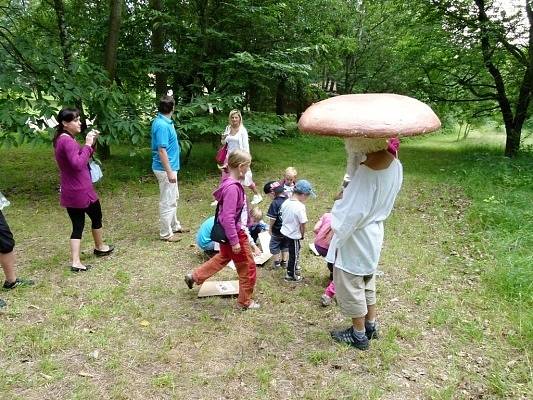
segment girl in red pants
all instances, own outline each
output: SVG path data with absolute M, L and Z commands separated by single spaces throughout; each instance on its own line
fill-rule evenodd
M 213 194 L 218 203 L 219 210 L 218 221 L 223 228 L 228 241 L 227 243 L 220 243 L 220 252 L 190 273 L 186 274 L 184 279 L 187 285 L 191 290 L 194 284 L 199 285 L 225 267 L 230 260 L 234 261 L 239 278 L 239 287 L 238 306 L 243 309 L 256 309 L 261 306 L 252 299 L 253 290 L 256 279 L 256 266 L 250 248 L 247 236 L 240 222 L 241 213 L 245 203 L 245 196 L 243 187 L 241 183 L 250 167 L 251 159 L 249 153 L 239 150 L 235 150 L 229 156 L 227 164 L 228 175 L 221 183 L 219 187 Z

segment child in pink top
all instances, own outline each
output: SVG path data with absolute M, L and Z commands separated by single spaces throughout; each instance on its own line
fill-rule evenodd
M 315 240 L 314 245 L 319 255 L 325 257 L 327 253 L 333 234 L 331 227 L 331 213 L 325 213 L 314 226 Z M 333 266 L 330 262 L 326 264 L 330 272 L 330 281 L 324 293 L 321 297 L 321 304 L 324 306 L 329 306 L 335 295 L 335 287 L 332 274 Z

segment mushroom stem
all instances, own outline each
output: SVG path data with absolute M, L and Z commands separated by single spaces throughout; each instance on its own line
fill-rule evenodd
M 349 182 L 359 166 L 361 162 L 363 162 L 366 154 L 382 150 L 387 148 L 387 138 L 372 138 L 352 137 L 345 139 L 345 146 L 347 154 L 347 165 L 343 184 L 344 186 Z
M 360 164 L 363 160 L 364 154 L 358 150 L 354 149 L 350 139 L 345 139 L 345 145 L 347 156 L 347 164 L 345 174 L 343 180 L 343 186 L 346 186 L 348 182 L 350 182 L 351 178 L 354 174 Z

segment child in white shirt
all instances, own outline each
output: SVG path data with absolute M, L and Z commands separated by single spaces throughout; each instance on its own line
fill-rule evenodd
M 310 183 L 306 180 L 300 180 L 295 183 L 292 197 L 283 203 L 280 212 L 282 220 L 282 226 L 280 231 L 283 236 L 288 246 L 289 252 L 289 257 L 287 265 L 287 272 L 285 280 L 292 282 L 299 282 L 303 279 L 300 273 L 299 263 L 300 241 L 304 237 L 305 231 L 305 226 L 308 220 L 306 213 L 306 209 L 304 204 L 310 196 L 316 197 Z

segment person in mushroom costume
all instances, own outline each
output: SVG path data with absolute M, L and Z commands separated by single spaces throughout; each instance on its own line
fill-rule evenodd
M 352 319 L 352 325 L 344 330 L 332 331 L 331 335 L 334 340 L 348 344 L 362 350 L 367 350 L 371 339 L 377 338 L 376 309 L 376 285 L 375 276 L 383 242 L 384 232 L 383 222 L 390 214 L 403 180 L 403 170 L 401 162 L 387 151 L 388 139 L 392 137 L 411 136 L 430 132 L 440 128 L 440 120 L 427 105 L 413 98 L 392 94 L 357 94 L 339 96 L 316 103 L 307 109 L 300 119 L 299 128 L 302 132 L 345 138 L 348 159 L 342 199 L 336 200 L 333 207 L 331 224 L 334 234 L 325 260 L 334 264 L 333 273 L 337 299 L 342 313 Z

